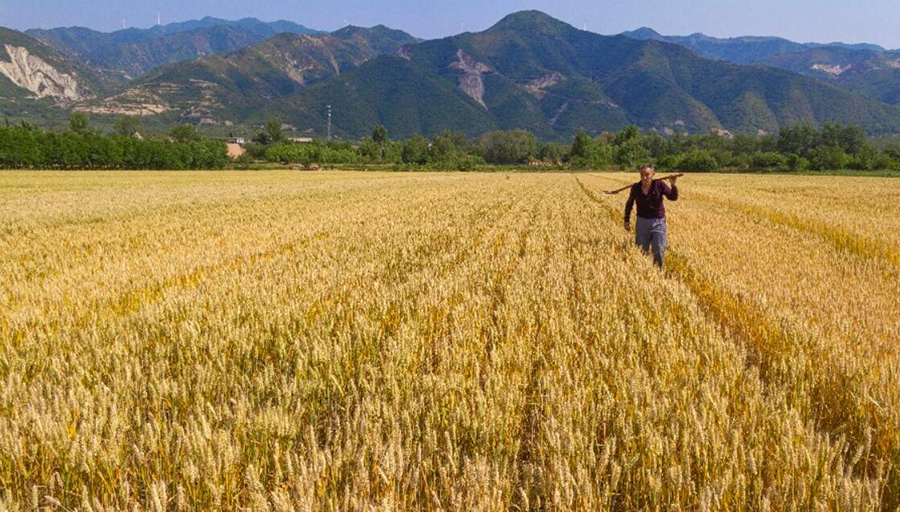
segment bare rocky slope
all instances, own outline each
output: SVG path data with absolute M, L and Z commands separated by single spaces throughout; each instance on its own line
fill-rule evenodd
M 102 84 L 95 73 L 89 67 L 83 66 L 45 44 L 20 32 L 0 27 L 0 103 L 25 102 L 29 100 L 47 100 L 52 104 L 70 105 L 75 102 L 91 98 L 104 91 Z

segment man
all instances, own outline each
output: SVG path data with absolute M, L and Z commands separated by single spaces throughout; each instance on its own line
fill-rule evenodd
M 636 243 L 646 255 L 652 248 L 654 264 L 662 269 L 664 262 L 664 256 L 667 245 L 667 229 L 663 199 L 667 198 L 673 201 L 678 200 L 677 177 L 670 178 L 671 188 L 662 181 L 653 181 L 656 172 L 651 165 L 643 165 L 640 170 L 640 182 L 634 184 L 631 188 L 629 197 L 626 204 L 624 221 L 625 229 L 630 232 L 630 217 L 634 204 L 637 203 L 637 218 L 635 236 Z

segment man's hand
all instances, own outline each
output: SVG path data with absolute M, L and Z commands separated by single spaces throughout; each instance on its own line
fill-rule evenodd
M 671 187 L 675 187 L 676 185 L 677 177 L 670 177 L 669 180 Z
M 627 222 L 624 223 L 624 227 L 627 232 L 631 232 L 631 227 L 630 222 L 625 221 Z

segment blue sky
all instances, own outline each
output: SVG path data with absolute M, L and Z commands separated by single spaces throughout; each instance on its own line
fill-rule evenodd
M 163 23 L 198 18 L 208 15 L 230 19 L 256 17 L 264 20 L 287 19 L 316 29 L 333 30 L 348 24 L 367 26 L 382 24 L 401 29 L 422 38 L 435 38 L 466 31 L 483 30 L 507 14 L 524 9 L 539 9 L 580 28 L 607 35 L 648 25 L 664 34 L 680 35 L 698 32 L 721 37 L 744 35 L 775 35 L 802 42 L 869 42 L 900 49 L 900 3 L 896 0 L 862 0 L 857 2 L 830 0 L 779 1 L 775 0 L 681 0 L 677 2 L 662 0 L 559 0 L 554 2 L 497 0 L 270 0 L 263 2 L 250 2 L 246 0 L 145 0 L 138 2 L 111 0 L 0 0 L 0 25 L 19 29 L 79 25 L 105 31 L 121 28 L 123 18 L 127 26 L 146 27 L 155 24 L 157 12 L 161 13 Z

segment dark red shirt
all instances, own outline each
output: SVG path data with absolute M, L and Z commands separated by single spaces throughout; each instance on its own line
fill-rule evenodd
M 648 195 L 643 194 L 642 188 L 640 182 L 634 184 L 630 190 L 630 194 L 625 207 L 625 223 L 629 222 L 632 210 L 635 202 L 637 203 L 637 216 L 641 218 L 650 219 L 658 219 L 665 218 L 665 208 L 663 202 L 664 197 L 675 202 L 678 198 L 678 192 L 677 185 L 671 188 L 662 181 L 654 181 L 651 185 Z

